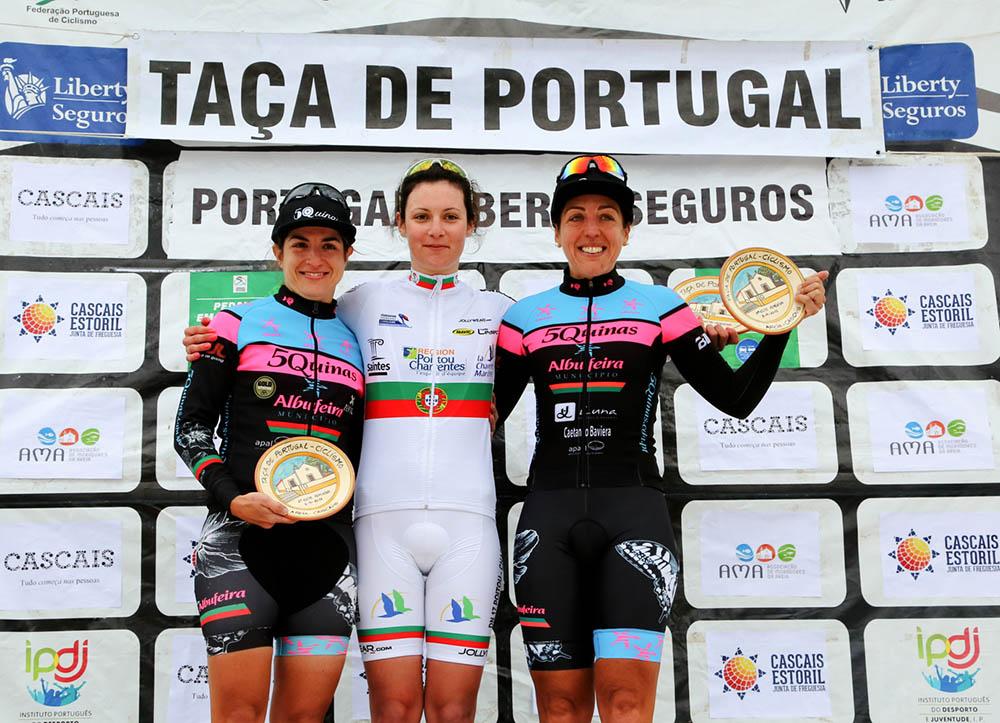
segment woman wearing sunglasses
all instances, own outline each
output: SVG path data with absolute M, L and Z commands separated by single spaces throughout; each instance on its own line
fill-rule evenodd
M 213 338 L 191 367 L 179 405 L 174 447 L 209 494 L 209 513 L 194 551 L 195 589 L 202 631 L 206 641 L 212 721 L 264 721 L 274 666 L 270 721 L 323 721 L 340 676 L 355 615 L 356 581 L 350 507 L 325 520 L 304 522 L 289 517 L 284 506 L 255 490 L 254 471 L 260 456 L 275 442 L 293 435 L 310 435 L 333 441 L 357 463 L 360 441 L 363 366 L 355 336 L 338 317 L 333 297 L 356 237 L 349 210 L 340 191 L 324 184 L 301 184 L 286 195 L 272 230 L 273 251 L 283 274 L 283 285 L 274 296 L 220 312 L 212 322 Z M 217 423 L 222 445 L 217 449 L 212 436 Z
M 733 372 L 714 348 L 730 340 L 715 329 L 711 340 L 693 313 L 672 289 L 626 281 L 614 267 L 630 236 L 634 196 L 622 166 L 611 156 L 580 156 L 567 163 L 558 176 L 550 210 L 556 238 L 568 261 L 561 286 L 519 301 L 507 313 L 500 329 L 497 366 L 496 402 L 501 421 L 509 413 L 531 377 L 536 395 L 537 441 L 515 543 L 514 580 L 526 650 L 542 721 L 590 721 L 595 697 L 602 721 L 651 721 L 664 631 L 676 588 L 679 566 L 661 478 L 656 463 L 653 429 L 662 367 L 669 357 L 686 380 L 711 403 L 727 414 L 746 417 L 763 397 L 777 369 L 788 335 L 767 337 L 740 370 Z M 823 273 L 807 278 L 796 295 L 811 316 L 823 306 Z
M 358 635 L 370 693 L 369 701 L 374 721 L 419 721 L 423 712 L 429 722 L 472 719 L 503 579 L 500 548 L 494 519 L 496 503 L 490 444 L 490 410 L 497 329 L 512 301 L 499 293 L 475 291 L 457 279 L 461 253 L 477 222 L 475 191 L 465 170 L 450 160 L 434 158 L 417 162 L 406 171 L 396 193 L 396 227 L 409 246 L 411 269 L 406 278 L 365 283 L 341 296 L 337 315 L 358 335 L 366 376 L 364 439 L 355 498 L 355 532 L 358 550 Z M 189 354 L 207 348 L 210 338 L 192 333 L 208 331 L 190 327 L 185 339 Z M 421 674 L 426 656 L 426 682 Z

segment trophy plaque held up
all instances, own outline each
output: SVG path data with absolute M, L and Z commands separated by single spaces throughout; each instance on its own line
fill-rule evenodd
M 719 290 L 719 276 L 697 276 L 677 284 L 675 290 L 704 324 L 712 324 L 735 329 L 738 334 L 749 330 L 731 315 L 722 300 Z
M 805 305 L 795 300 L 795 296 L 804 278 L 801 272 L 790 259 L 775 251 L 759 247 L 741 250 L 729 257 L 722 265 L 719 276 L 719 293 L 726 308 L 735 319 L 751 330 L 766 334 L 780 334 L 788 332 L 805 318 Z
M 352 464 L 343 451 L 329 442 L 315 437 L 295 436 L 281 441 L 271 446 L 261 457 L 256 465 L 255 480 L 257 490 L 282 503 L 287 508 L 289 517 L 306 520 L 320 519 L 333 515 L 346 505 L 354 492 L 355 474 Z

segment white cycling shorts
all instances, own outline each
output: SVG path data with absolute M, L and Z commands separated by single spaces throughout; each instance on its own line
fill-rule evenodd
M 367 514 L 354 521 L 358 566 L 358 638 L 364 662 L 413 655 L 425 655 L 430 659 L 474 665 L 484 665 L 504 577 L 497 530 L 494 519 L 477 513 L 451 510 L 397 510 Z

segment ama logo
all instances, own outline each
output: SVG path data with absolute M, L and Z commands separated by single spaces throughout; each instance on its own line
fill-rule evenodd
M 31 681 L 26 687 L 33 700 L 42 705 L 52 707 L 62 707 L 79 700 L 85 682 L 81 680 L 88 666 L 88 640 L 81 641 L 75 640 L 71 646 L 58 650 L 51 648 L 32 649 L 30 641 L 26 641 L 25 660 L 25 672 L 31 676 Z M 49 683 L 42 675 L 52 673 L 53 682 Z
M 761 693 L 758 681 L 767 674 L 757 664 L 757 655 L 745 655 L 739 647 L 733 656 L 722 656 L 723 667 L 715 672 L 715 676 L 723 680 L 723 693 L 734 691 L 741 700 L 750 692 Z
M 22 310 L 20 314 L 14 316 L 13 320 L 20 324 L 19 336 L 31 335 L 37 344 L 44 335 L 56 336 L 56 324 L 63 322 L 65 318 L 57 314 L 58 302 L 50 304 L 45 302 L 43 296 L 39 295 L 34 302 L 21 302 Z
M 891 290 L 887 290 L 884 296 L 878 297 L 872 297 L 873 305 L 865 312 L 875 320 L 874 329 L 884 328 L 893 336 L 900 328 L 910 328 L 908 318 L 917 312 L 906 306 L 907 295 L 895 296 Z
M 925 637 L 921 627 L 916 627 L 919 658 L 925 662 L 927 668 L 934 667 L 934 675 L 922 671 L 922 677 L 934 689 L 941 692 L 963 692 L 975 686 L 975 677 L 982 669 L 969 670 L 978 660 L 980 653 L 980 644 L 978 627 L 973 628 L 970 635 L 970 627 L 965 627 L 962 633 L 949 636 L 934 634 Z M 948 660 L 944 669 L 936 661 Z
M 931 547 L 931 536 L 919 537 L 912 528 L 906 537 L 894 537 L 895 548 L 888 553 L 888 557 L 897 561 L 896 573 L 909 573 L 916 581 L 922 573 L 934 574 L 932 562 L 940 554 Z

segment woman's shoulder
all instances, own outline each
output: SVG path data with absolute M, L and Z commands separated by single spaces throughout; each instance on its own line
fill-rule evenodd
M 648 284 L 627 279 L 623 288 L 626 292 L 642 296 L 659 311 L 669 310 L 684 303 L 679 294 L 669 287 L 657 284 Z

